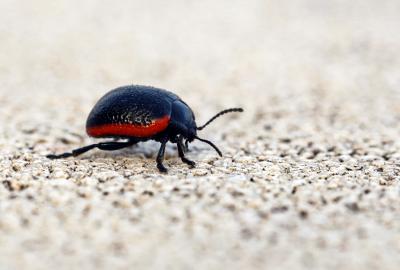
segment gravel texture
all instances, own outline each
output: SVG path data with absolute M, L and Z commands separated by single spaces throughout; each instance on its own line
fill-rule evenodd
M 30 1 L 1 0 L 0 5 L 0 226 L 0 269 L 348 269 L 400 269 L 400 72 L 400 36 L 400 1 L 288 1 L 167 1 L 69 1 Z M 167 175 L 160 174 L 154 165 L 158 144 L 150 141 L 125 150 L 112 152 L 92 151 L 79 158 L 52 161 L 45 158 L 46 154 L 66 151 L 94 142 L 85 135 L 84 126 L 87 115 L 94 103 L 108 90 L 126 84 L 154 85 L 174 91 L 192 107 L 200 124 L 225 107 L 243 106 L 245 113 L 226 116 L 217 120 L 200 134 L 215 142 L 225 154 L 221 159 L 208 145 L 194 142 L 188 157 L 198 162 L 196 169 L 190 169 L 178 159 L 176 147 L 168 145 L 165 164 L 170 169 Z

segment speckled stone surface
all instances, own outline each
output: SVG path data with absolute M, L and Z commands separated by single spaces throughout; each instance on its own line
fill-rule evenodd
M 0 256 L 0 270 L 21 269 L 400 269 L 400 60 L 399 56 L 400 38 L 400 1 L 255 1 L 128 1 L 18 1 L 2 0 L 0 4 Z M 150 141 L 128 149 L 112 152 L 92 151 L 76 159 L 47 160 L 45 154 L 63 152 L 94 142 L 85 135 L 84 124 L 91 107 L 108 90 L 126 84 L 154 85 L 174 91 L 194 109 L 199 125 L 225 107 L 242 106 L 246 112 L 218 119 L 200 134 L 220 146 L 224 154 L 222 159 L 206 144 L 195 142 L 187 156 L 197 162 L 196 169 L 190 169 L 178 159 L 176 147 L 168 145 L 165 164 L 170 169 L 167 175 L 160 174 L 154 165 L 158 144 Z

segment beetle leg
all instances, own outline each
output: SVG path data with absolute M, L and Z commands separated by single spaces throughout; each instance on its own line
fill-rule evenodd
M 136 141 L 130 141 L 132 140 L 125 142 L 104 142 L 90 145 L 80 148 L 73 150 L 72 151 L 57 155 L 52 154 L 45 156 L 50 159 L 55 159 L 71 157 L 71 156 L 75 157 L 95 148 L 101 149 L 102 150 L 111 151 L 120 149 L 131 146 L 132 145 L 136 143 Z
M 184 156 L 184 149 L 185 145 L 184 147 L 182 140 L 178 140 L 177 144 L 179 157 L 181 158 L 182 162 L 186 163 L 187 164 L 192 168 L 194 168 L 195 164 L 195 162 L 188 159 Z
M 166 144 L 168 140 L 167 139 L 163 139 L 161 142 L 161 144 L 156 160 L 157 164 L 157 168 L 158 168 L 160 172 L 166 173 L 168 171 L 162 163 L 164 159 L 165 150 Z
M 185 146 L 184 144 L 185 148 L 184 147 L 185 151 L 185 152 L 189 152 L 189 143 L 187 139 L 185 142 Z
M 181 135 L 179 135 L 177 139 L 178 140 L 173 143 L 177 143 L 180 142 L 181 147 L 183 151 L 183 153 L 187 153 L 189 150 L 188 144 L 188 140 L 187 139 L 184 144 L 184 138 L 182 135 Z

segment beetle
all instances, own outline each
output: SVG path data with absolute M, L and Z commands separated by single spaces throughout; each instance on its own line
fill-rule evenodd
M 95 105 L 89 114 L 86 124 L 86 131 L 89 136 L 96 138 L 113 138 L 114 141 L 102 142 L 86 146 L 58 155 L 46 155 L 50 159 L 55 159 L 71 157 L 75 157 L 95 148 L 108 151 L 116 150 L 131 146 L 139 142 L 150 140 L 154 140 L 161 143 L 156 159 L 157 167 L 160 172 L 168 172 L 163 163 L 165 148 L 168 141 L 177 144 L 178 154 L 182 161 L 193 168 L 196 163 L 184 157 L 188 149 L 188 144 L 196 139 L 208 144 L 215 149 L 219 156 L 223 156 L 221 152 L 211 141 L 197 137 L 197 131 L 201 130 L 221 115 L 232 112 L 243 112 L 243 108 L 232 108 L 221 111 L 200 127 L 196 125 L 194 113 L 191 109 L 182 99 L 172 92 L 162 89 L 149 86 L 135 85 L 129 85 L 116 88 L 103 96 Z

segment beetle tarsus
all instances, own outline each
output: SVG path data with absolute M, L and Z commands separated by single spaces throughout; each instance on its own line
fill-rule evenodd
M 53 154 L 50 154 L 46 156 L 49 159 L 56 159 L 67 158 L 73 156 L 73 154 L 68 152 L 65 153 L 57 155 Z
M 160 172 L 163 173 L 167 173 L 168 171 L 165 166 L 161 163 L 157 163 L 157 167 Z
M 192 168 L 195 168 L 196 163 L 195 162 L 184 157 L 181 157 L 182 162 L 183 162 L 189 165 L 191 169 Z

